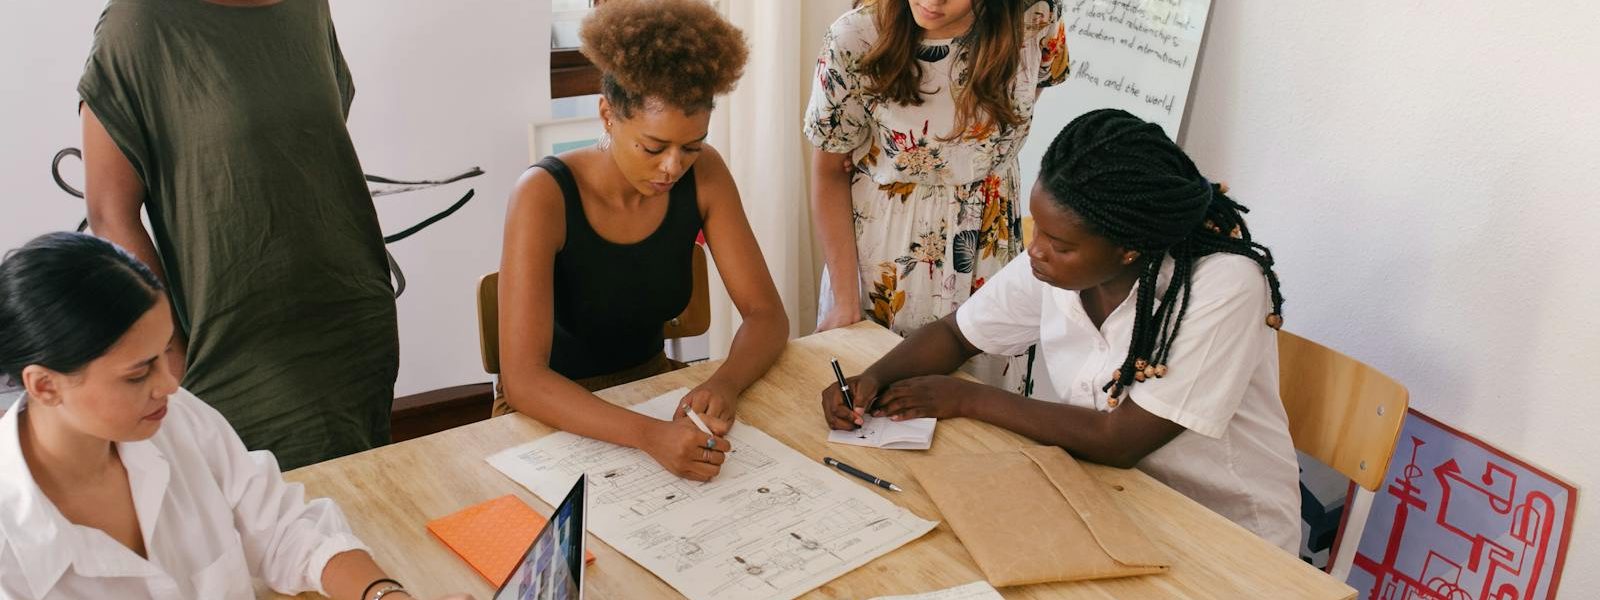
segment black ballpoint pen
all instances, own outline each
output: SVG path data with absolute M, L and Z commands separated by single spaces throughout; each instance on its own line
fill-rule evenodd
M 831 359 L 831 364 L 841 390 L 844 402 L 847 408 L 853 412 L 855 408 L 849 387 L 843 374 L 837 359 Z
M 894 484 L 839 461 L 831 457 L 824 457 L 823 462 L 827 465 L 838 469 L 846 473 L 883 488 L 898 492 L 904 491 Z

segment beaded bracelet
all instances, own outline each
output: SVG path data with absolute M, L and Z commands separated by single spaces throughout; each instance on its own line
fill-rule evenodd
M 373 589 L 382 584 L 386 583 L 391 584 L 392 588 L 384 590 L 370 600 L 376 600 L 383 595 L 398 590 L 404 591 L 401 583 L 395 580 L 386 578 L 381 578 L 372 582 L 365 588 L 360 597 L 362 600 L 367 600 Z

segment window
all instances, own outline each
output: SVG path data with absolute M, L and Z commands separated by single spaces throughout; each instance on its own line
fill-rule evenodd
M 600 90 L 600 72 L 578 49 L 578 30 L 581 22 L 593 5 L 604 0 L 553 0 L 552 45 L 550 59 L 550 78 L 551 98 L 556 99 L 598 94 Z
M 592 8 L 605 0 L 553 0 L 552 43 L 550 66 L 551 99 L 557 99 L 600 94 L 600 72 L 578 49 L 578 31 L 582 20 Z M 721 8 L 724 4 L 722 0 L 709 0 L 712 5 Z

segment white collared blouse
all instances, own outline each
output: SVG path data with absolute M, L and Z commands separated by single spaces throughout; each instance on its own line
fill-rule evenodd
M 1264 323 L 1272 308 L 1264 276 L 1254 260 L 1230 254 L 1214 254 L 1198 259 L 1193 272 L 1190 305 L 1169 354 L 1167 376 L 1132 385 L 1126 396 L 1149 413 L 1182 426 L 1187 430 L 1142 460 L 1137 468 L 1287 551 L 1297 554 L 1301 536 L 1297 462 L 1278 388 L 1277 333 Z M 957 311 L 957 325 L 965 338 L 984 352 L 1001 354 L 1021 352 L 1038 342 L 1041 368 L 1047 369 L 1052 389 L 1035 390 L 1037 398 L 1103 411 L 1114 410 L 1102 389 L 1126 357 L 1132 332 L 1138 287 L 1095 328 L 1075 291 L 1055 288 L 1034 278 L 1027 254 L 1012 261 Z M 1165 293 L 1174 265 L 1168 257 L 1157 280 L 1156 298 Z
M 257 581 L 283 594 L 321 591 L 321 572 L 330 558 L 340 552 L 366 548 L 351 532 L 340 509 L 329 499 L 305 500 L 303 485 L 284 482 L 271 452 L 248 452 L 225 418 L 185 389 L 169 396 L 168 413 L 156 436 L 144 441 L 118 444 L 118 453 L 125 466 L 148 558 L 142 558 L 101 530 L 69 523 L 39 488 L 21 453 L 18 419 L 29 403 L 25 396 L 0 419 L 0 600 L 50 600 L 74 598 L 245 600 L 255 597 Z

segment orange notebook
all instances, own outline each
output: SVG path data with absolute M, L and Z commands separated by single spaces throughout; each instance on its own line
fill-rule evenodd
M 547 521 L 514 494 L 501 497 L 468 507 L 455 513 L 429 522 L 426 529 L 462 558 L 493 586 L 499 586 L 512 574 L 518 562 Z M 591 552 L 586 552 L 586 562 L 591 563 L 596 559 Z

